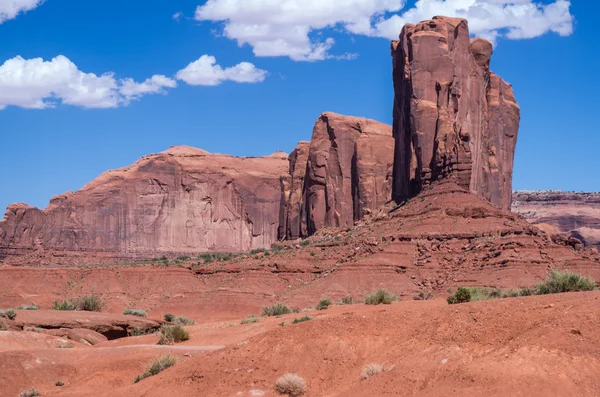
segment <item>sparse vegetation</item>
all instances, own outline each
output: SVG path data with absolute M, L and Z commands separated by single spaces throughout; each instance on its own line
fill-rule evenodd
M 304 240 L 303 240 L 298 244 L 302 247 L 305 247 L 309 245 L 310 245 L 310 240 L 306 239 Z
M 317 310 L 325 310 L 329 308 L 329 307 L 332 303 L 330 298 L 326 298 L 320 300 L 316 307 Z
M 192 320 L 182 316 L 178 316 L 171 314 L 165 314 L 164 316 L 164 320 L 174 324 L 182 325 L 187 326 L 191 326 L 195 324 L 196 323 Z
M 176 364 L 177 360 L 169 355 L 160 357 L 152 362 L 148 367 L 146 371 L 141 375 L 137 376 L 133 383 L 137 383 L 146 378 L 156 375 L 165 370 L 171 367 Z
M 141 317 L 147 317 L 147 314 L 145 310 L 141 309 L 125 309 L 123 312 L 124 315 L 131 315 Z
M 153 328 L 143 329 L 138 328 L 134 328 L 131 332 L 131 336 L 140 336 L 144 335 L 153 334 L 157 332 L 157 330 Z
M 6 326 L 3 321 L 0 320 L 0 331 L 7 331 L 7 330 Z
M 419 294 L 413 297 L 414 300 L 430 300 L 434 298 L 433 294 L 431 292 L 427 291 L 420 291 Z
M 59 345 L 58 344 L 57 348 L 66 349 L 70 349 L 75 347 L 72 344 L 68 343 L 63 343 Z
M 313 320 L 313 317 L 308 316 L 304 316 L 300 318 L 298 318 L 293 320 L 292 324 L 297 324 L 299 323 L 308 321 Z
M 31 311 L 39 310 L 39 308 L 37 305 L 33 304 L 29 305 L 22 305 L 17 308 L 18 310 L 22 310 Z
M 277 303 L 272 306 L 268 307 L 264 307 L 262 310 L 262 316 L 276 316 L 288 314 L 292 313 L 292 312 L 289 307 L 281 303 Z
M 361 375 L 361 380 L 364 380 L 371 377 L 376 375 L 384 371 L 384 367 L 382 365 L 373 363 L 367 365 L 363 367 Z
M 35 389 L 33 388 L 26 391 L 24 391 L 19 394 L 19 397 L 39 397 L 41 396 L 39 392 Z
M 17 314 L 15 310 L 13 309 L 8 309 L 4 310 L 0 310 L 0 317 L 10 319 L 8 320 L 13 320 L 16 318 Z
M 105 305 L 102 299 L 98 296 L 94 294 L 90 294 L 88 295 L 82 296 L 76 299 L 72 299 L 60 301 L 54 301 L 53 304 L 52 309 L 56 310 L 67 311 L 73 311 L 75 310 L 100 312 Z
M 189 340 L 190 336 L 188 332 L 180 325 L 163 325 L 161 329 L 161 333 L 158 345 L 168 345 L 183 342 Z
M 64 386 L 64 382 L 60 381 L 57 381 L 55 384 L 55 386 L 61 387 Z
M 276 390 L 278 393 L 292 397 L 298 397 L 303 395 L 306 391 L 306 383 L 303 378 L 296 374 L 291 373 L 287 373 L 279 378 L 276 382 Z
M 353 297 L 351 296 L 345 296 L 342 300 L 341 304 L 342 303 L 344 305 L 349 305 L 353 303 Z
M 457 292 L 448 297 L 448 303 L 453 304 L 487 300 L 519 297 L 537 295 L 541 295 L 557 293 L 584 291 L 591 291 L 596 289 L 596 284 L 592 279 L 567 271 L 563 271 L 551 270 L 548 278 L 532 288 L 528 288 L 513 290 L 504 290 L 486 287 L 482 288 L 476 287 L 458 287 Z
M 251 250 L 249 254 L 252 255 L 256 255 L 261 253 L 265 254 L 269 251 L 263 248 L 259 248 L 261 249 L 257 249 Z
M 365 304 L 369 305 L 390 304 L 394 301 L 397 301 L 397 296 L 389 291 L 380 288 L 377 292 L 368 294 L 365 297 Z
M 256 323 L 260 321 L 260 318 L 254 315 L 249 315 L 249 316 L 242 320 L 241 323 L 242 325 L 247 324 Z

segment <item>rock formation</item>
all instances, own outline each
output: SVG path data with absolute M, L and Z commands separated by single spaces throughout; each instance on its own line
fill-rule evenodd
M 512 208 L 514 212 L 523 216 L 531 223 L 552 233 L 563 233 L 580 240 L 588 247 L 595 247 L 600 251 L 600 193 L 574 193 L 555 191 L 518 191 L 513 194 L 513 201 Z
M 258 248 L 267 248 L 277 239 L 278 213 L 281 197 L 279 179 L 286 171 L 287 155 L 280 152 L 267 157 L 253 158 L 240 158 L 224 155 L 218 155 L 187 147 L 175 147 L 162 153 L 145 157 L 129 167 L 107 172 L 74 193 L 69 193 L 53 198 L 45 211 L 22 204 L 10 205 L 0 225 L 0 254 L 5 256 L 38 253 L 48 250 L 94 254 L 110 253 L 117 257 L 151 257 L 164 254 L 187 254 L 210 251 L 238 252 Z
M 403 28 L 399 41 L 392 42 L 393 70 L 395 97 L 393 114 L 394 118 L 395 155 L 393 197 L 398 203 L 415 195 L 434 181 L 451 178 L 460 186 L 504 209 L 509 209 L 511 200 L 513 160 L 520 118 L 520 111 L 510 85 L 489 70 L 489 66 L 493 48 L 490 42 L 480 39 L 470 39 L 467 21 L 463 19 L 435 17 L 415 25 L 408 24 Z
M 349 227 L 370 211 L 389 201 L 391 197 L 391 167 L 393 163 L 393 140 L 391 126 L 376 121 L 363 118 L 344 116 L 328 112 L 321 115 L 316 122 L 310 144 L 301 143 L 290 156 L 290 169 L 291 181 L 283 182 L 283 185 L 289 184 L 288 198 L 282 204 L 286 209 L 281 213 L 287 213 L 283 222 L 286 232 L 284 237 L 293 238 L 308 236 L 325 227 Z

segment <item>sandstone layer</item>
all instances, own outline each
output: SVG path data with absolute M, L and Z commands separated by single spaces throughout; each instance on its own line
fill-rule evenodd
M 580 240 L 588 247 L 594 247 L 600 250 L 600 193 L 580 193 L 553 191 L 516 191 L 513 195 L 512 211 L 523 216 L 531 223 L 550 232 L 563 233 Z
M 290 171 L 289 192 L 283 206 L 285 238 L 306 237 L 321 229 L 329 227 L 349 227 L 375 209 L 391 200 L 391 170 L 393 163 L 393 147 L 394 143 L 391 126 L 369 119 L 339 115 L 331 112 L 322 114 L 315 124 L 310 144 L 302 142 L 290 156 Z
M 488 69 L 493 51 L 491 42 L 481 39 L 470 39 L 468 23 L 465 19 L 436 17 L 415 25 L 407 24 L 400 34 L 400 40 L 392 42 L 393 72 L 395 95 L 393 115 L 394 119 L 395 155 L 393 197 L 399 203 L 415 195 L 434 181 L 451 178 L 460 186 L 504 209 L 509 209 L 511 200 L 513 163 L 521 112 L 510 85 Z
M 12 205 L 8 208 L 4 220 L 0 222 L 0 255 L 24 257 L 27 261 L 50 251 L 56 253 L 104 256 L 112 258 L 149 257 L 166 254 L 182 255 L 210 251 L 240 252 L 258 248 L 267 248 L 277 239 L 278 217 L 281 196 L 279 179 L 286 171 L 287 155 L 280 152 L 267 157 L 245 158 L 214 154 L 188 147 L 174 147 L 162 153 L 146 156 L 131 166 L 105 173 L 76 192 L 54 197 L 46 209 L 42 210 L 22 204 Z

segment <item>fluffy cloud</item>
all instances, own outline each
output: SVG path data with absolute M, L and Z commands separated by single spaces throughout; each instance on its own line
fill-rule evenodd
M 7 20 L 14 19 L 19 13 L 28 11 L 33 9 L 40 5 L 44 0 L 0 0 L 0 25 Z
M 573 18 L 570 12 L 570 1 L 558 0 L 546 5 L 530 0 L 417 0 L 413 8 L 404 11 L 406 0 L 208 0 L 205 4 L 197 7 L 195 17 L 198 21 L 224 21 L 224 36 L 237 41 L 241 45 L 250 44 L 256 56 L 287 56 L 296 61 L 311 61 L 331 58 L 329 51 L 335 43 L 332 38 L 316 39 L 314 33 L 326 28 L 337 27 L 348 33 L 391 39 L 395 39 L 405 23 L 416 23 L 436 15 L 444 15 L 468 18 L 473 34 L 494 40 L 499 37 L 506 37 L 510 39 L 522 39 L 536 37 L 551 31 L 563 36 L 572 34 Z
M 156 75 L 141 83 L 136 83 L 131 79 L 117 80 L 111 72 L 99 76 L 95 74 L 80 71 L 77 66 L 66 57 L 60 55 L 49 61 L 45 61 L 41 58 L 25 59 L 19 56 L 8 60 L 0 67 L 0 110 L 11 105 L 31 109 L 42 109 L 56 106 L 59 101 L 66 104 L 88 108 L 114 108 L 139 98 L 146 94 L 162 93 L 164 87 L 175 87 L 177 82 L 162 75 Z
M 216 86 L 225 81 L 232 81 L 240 83 L 255 83 L 264 81 L 267 75 L 266 71 L 257 68 L 251 63 L 243 62 L 231 67 L 224 69 L 216 63 L 215 57 L 208 55 L 203 55 L 197 60 L 191 63 L 176 74 L 176 78 L 185 82 L 190 85 Z

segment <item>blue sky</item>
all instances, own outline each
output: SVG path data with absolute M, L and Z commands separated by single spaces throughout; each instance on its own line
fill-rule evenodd
M 514 189 L 600 190 L 600 136 L 597 123 L 600 61 L 598 57 L 595 16 L 600 9 L 596 2 L 553 0 L 532 3 L 528 0 L 428 0 L 410 1 L 402 8 L 402 0 L 267 0 L 156 1 L 152 2 L 56 0 L 0 0 L 0 65 L 4 65 L 4 84 L 0 72 L 0 125 L 0 208 L 17 201 L 45 208 L 51 196 L 78 189 L 104 171 L 131 164 L 144 155 L 183 144 L 235 155 L 266 155 L 278 150 L 291 151 L 299 140 L 309 140 L 314 121 L 323 110 L 367 117 L 391 123 L 392 88 L 389 40 L 402 23 L 439 14 L 467 15 L 476 34 L 495 40 L 496 46 L 491 68 L 512 84 L 523 113 L 514 172 Z M 49 81 L 33 84 L 21 76 L 39 76 L 38 66 L 54 72 Z M 18 71 L 22 85 L 12 84 Z M 13 9 L 21 1 L 26 12 Z M 259 31 L 248 31 L 248 26 L 262 26 Z M 303 6 L 294 11 L 294 2 Z

